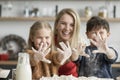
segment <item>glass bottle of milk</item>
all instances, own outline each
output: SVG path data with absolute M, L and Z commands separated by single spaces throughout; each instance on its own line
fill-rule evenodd
M 16 74 L 16 80 L 32 80 L 32 73 L 29 59 L 29 54 L 25 53 L 19 53 L 18 61 L 17 65 Z

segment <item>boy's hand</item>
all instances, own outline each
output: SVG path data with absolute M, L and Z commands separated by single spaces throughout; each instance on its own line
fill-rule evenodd
M 60 62 L 61 66 L 65 61 L 69 59 L 72 54 L 72 51 L 68 41 L 67 40 L 66 44 L 62 42 L 59 43 L 62 49 L 58 48 L 57 49 L 57 50 L 59 54 L 60 55 L 62 55 L 57 58 L 61 59 L 61 64 Z
M 99 33 L 95 36 L 95 40 L 90 39 L 91 43 L 97 47 L 98 49 L 99 50 L 94 50 L 93 53 L 106 53 L 106 52 L 108 49 L 108 47 L 106 43 L 106 40 L 102 38 L 100 34 Z
M 38 50 L 37 50 L 32 47 L 32 49 L 35 54 L 34 53 L 34 58 L 37 62 L 42 61 L 43 61 L 47 63 L 51 63 L 52 62 L 44 57 L 49 53 L 51 49 L 49 47 L 47 50 L 47 43 L 44 47 L 43 44 L 44 43 L 42 43 L 39 48 Z
M 102 53 L 106 54 L 109 59 L 115 59 L 116 56 L 114 51 L 107 46 L 106 40 L 101 37 L 100 34 L 97 34 L 95 40 L 90 39 L 92 40 L 90 40 L 92 43 L 93 44 L 98 48 L 98 50 L 94 50 L 93 53 Z
M 85 48 L 87 47 L 83 44 L 81 42 L 78 48 L 78 49 L 73 48 L 73 50 L 72 48 L 73 54 L 79 54 L 80 56 L 91 57 L 89 55 L 85 53 Z

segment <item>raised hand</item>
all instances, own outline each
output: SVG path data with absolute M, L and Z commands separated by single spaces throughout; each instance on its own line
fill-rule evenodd
M 80 43 L 78 48 L 73 48 L 72 50 L 73 54 L 77 54 L 81 56 L 90 57 L 89 55 L 85 53 L 85 51 L 86 45 L 81 43 Z
M 108 48 L 105 38 L 104 40 L 99 33 L 97 34 L 96 34 L 94 39 L 96 40 L 90 39 L 90 40 L 92 44 L 98 48 L 98 49 L 93 51 L 93 53 L 107 53 L 105 52 L 109 49 Z
M 58 48 L 57 49 L 57 50 L 59 54 L 58 58 L 59 57 L 60 60 L 61 58 L 61 64 L 60 62 L 61 65 L 64 64 L 65 61 L 69 59 L 72 54 L 72 51 L 68 41 L 67 40 L 66 44 L 63 42 L 61 42 L 59 43 L 62 49 Z
M 35 54 L 34 53 L 34 58 L 37 62 L 42 61 L 47 63 L 51 63 L 52 62 L 44 57 L 49 53 L 51 49 L 49 47 L 47 50 L 47 44 L 43 45 L 43 43 L 41 43 L 41 44 L 38 50 L 37 50 L 32 47 L 32 49 Z
M 97 47 L 98 49 L 93 51 L 93 53 L 104 53 L 106 55 L 108 55 L 106 56 L 110 59 L 115 59 L 116 56 L 114 50 L 111 49 L 107 46 L 106 39 L 104 39 L 99 33 L 97 34 L 96 35 L 94 40 L 90 39 L 91 43 Z

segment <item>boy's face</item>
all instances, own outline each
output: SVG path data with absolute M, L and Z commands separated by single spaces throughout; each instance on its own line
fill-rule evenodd
M 93 29 L 92 31 L 88 32 L 86 32 L 86 34 L 88 38 L 89 39 L 93 39 L 95 42 L 96 38 L 95 40 L 96 36 L 99 36 L 100 38 L 101 39 L 105 41 L 107 41 L 105 40 L 109 37 L 110 33 L 107 32 L 106 29 L 101 28 L 99 29 Z
M 43 45 L 46 45 L 47 43 L 47 48 L 51 46 L 51 39 L 52 39 L 51 35 L 51 31 L 52 30 L 48 29 L 42 28 L 44 29 L 37 30 L 35 34 L 32 39 L 33 43 L 34 43 L 34 47 L 37 49 L 39 49 L 41 43 L 43 43 Z

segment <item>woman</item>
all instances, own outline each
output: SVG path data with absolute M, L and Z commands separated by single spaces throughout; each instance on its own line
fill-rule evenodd
M 56 18 L 54 26 L 54 35 L 55 43 L 54 41 L 55 48 L 58 52 L 58 57 L 56 59 L 61 61 L 61 65 L 58 71 L 58 74 L 61 75 L 72 75 L 76 77 L 78 76 L 76 64 L 72 61 L 76 61 L 77 60 L 79 55 L 78 53 L 80 50 L 81 46 L 80 43 L 80 41 L 81 43 L 79 34 L 80 30 L 80 18 L 78 14 L 75 10 L 68 8 L 61 10 L 56 17 Z M 78 50 L 79 48 L 79 51 Z M 84 53 L 83 54 L 84 56 Z

